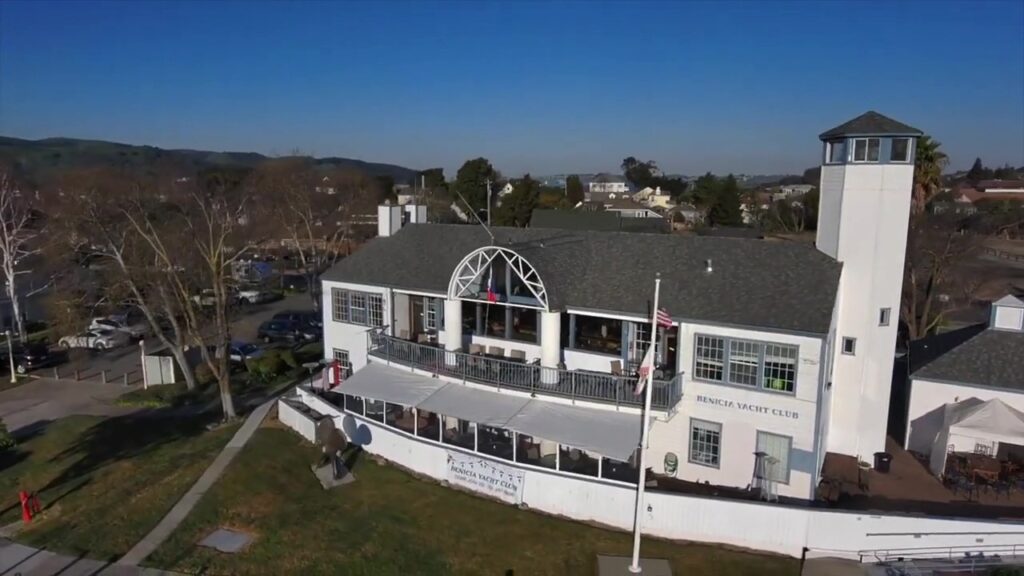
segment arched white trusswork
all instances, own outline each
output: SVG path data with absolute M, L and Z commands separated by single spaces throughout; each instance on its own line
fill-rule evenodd
M 513 280 L 517 280 L 529 291 L 529 295 L 524 295 L 530 300 L 535 300 L 536 304 L 529 303 L 525 300 L 521 302 L 515 302 L 510 295 L 506 295 L 506 304 L 538 308 L 549 311 L 548 300 L 545 286 L 535 268 L 523 257 L 511 249 L 494 246 L 487 246 L 475 250 L 465 257 L 456 268 L 449 283 L 448 299 L 481 300 L 481 293 L 486 291 L 486 275 L 495 263 L 501 262 Z

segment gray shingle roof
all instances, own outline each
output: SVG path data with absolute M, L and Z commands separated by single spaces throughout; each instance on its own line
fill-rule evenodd
M 823 140 L 844 136 L 865 135 L 895 135 L 918 136 L 923 135 L 922 131 L 885 116 L 874 111 L 869 111 L 853 119 L 821 134 L 819 138 Z
M 497 244 L 515 250 L 533 265 L 545 284 L 551 309 L 571 307 L 647 315 L 656 272 L 662 275 L 661 305 L 679 319 L 823 334 L 828 332 L 842 265 L 807 244 L 799 243 L 620 232 L 548 229 L 493 228 Z M 478 226 L 425 224 L 407 226 L 391 237 L 375 239 L 325 273 L 322 279 L 445 293 L 456 265 L 473 250 L 491 244 L 483 228 Z M 713 273 L 705 273 L 705 260 L 712 259 Z
M 941 380 L 973 385 L 1024 390 L 1024 333 L 989 329 L 983 331 L 947 352 L 913 373 L 913 378 Z

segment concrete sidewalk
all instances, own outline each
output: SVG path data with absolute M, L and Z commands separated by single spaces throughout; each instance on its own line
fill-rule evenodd
M 0 575 L 43 576 L 171 576 L 175 573 L 148 568 L 142 568 L 134 566 L 126 566 L 80 557 L 67 556 L 18 544 L 5 539 L 0 539 Z
M 152 531 L 122 557 L 117 563 L 124 566 L 137 566 L 158 548 L 173 532 L 187 516 L 203 496 L 219 478 L 241 449 L 245 446 L 267 414 L 277 401 L 276 396 L 262 404 L 254 410 L 212 463 L 196 482 Z

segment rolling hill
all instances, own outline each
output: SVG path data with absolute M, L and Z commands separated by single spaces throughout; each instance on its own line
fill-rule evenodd
M 45 184 L 67 170 L 96 167 L 128 167 L 145 168 L 166 160 L 191 171 L 219 166 L 252 168 L 270 158 L 254 152 L 222 152 L 182 149 L 163 149 L 151 146 L 142 146 L 103 141 L 68 138 L 51 138 L 32 140 L 0 136 L 0 165 L 14 166 L 20 175 L 40 184 Z M 389 176 L 397 183 L 411 183 L 417 174 L 416 170 L 392 164 L 367 162 L 350 158 L 329 157 L 314 159 L 316 164 L 325 168 L 353 168 L 361 170 L 372 176 Z

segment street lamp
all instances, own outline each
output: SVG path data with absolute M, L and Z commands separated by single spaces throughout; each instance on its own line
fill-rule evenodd
M 12 384 L 17 382 L 13 352 L 12 336 L 11 332 L 8 328 L 5 332 L 9 357 L 10 381 Z

